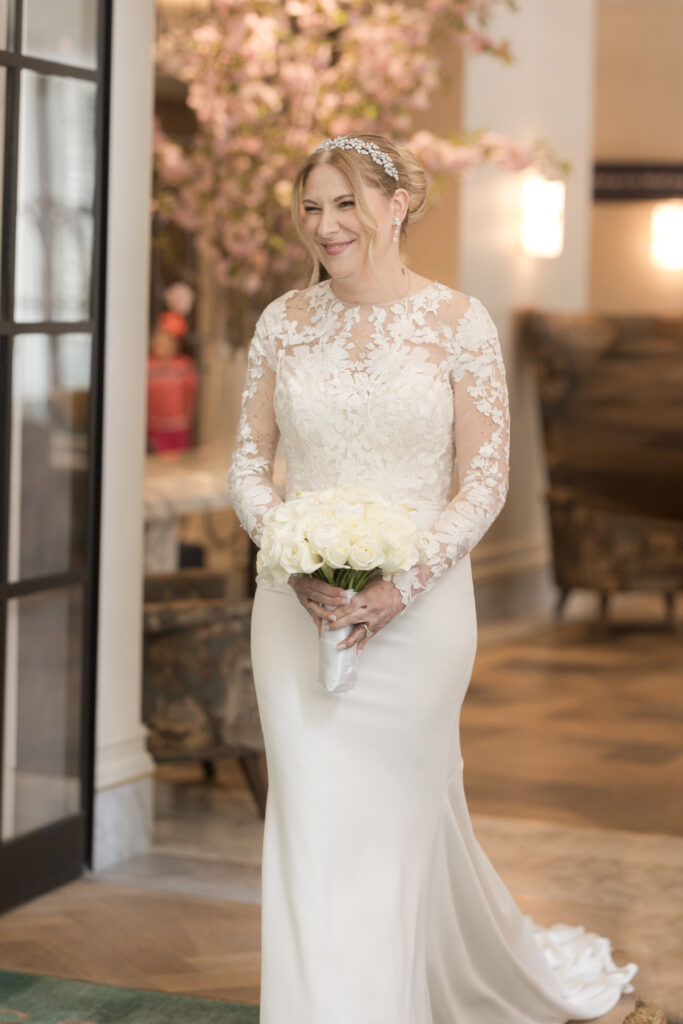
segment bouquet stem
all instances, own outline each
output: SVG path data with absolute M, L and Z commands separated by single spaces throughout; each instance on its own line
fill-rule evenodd
M 345 590 L 351 590 L 354 592 L 359 592 L 363 589 L 374 569 L 365 571 L 348 568 L 338 568 L 334 569 L 328 566 L 323 566 L 315 571 L 310 575 L 324 580 L 333 586 L 337 586 Z

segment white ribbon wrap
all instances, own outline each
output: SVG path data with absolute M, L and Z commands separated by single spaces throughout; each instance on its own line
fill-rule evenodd
M 319 659 L 317 681 L 329 692 L 335 694 L 341 694 L 349 692 L 355 685 L 358 673 L 358 658 L 356 645 L 349 648 L 338 649 L 337 644 L 348 637 L 355 627 L 351 625 L 339 630 L 323 630 L 319 642 Z M 350 598 L 354 596 L 355 591 L 352 589 L 344 591 Z M 333 606 L 324 606 L 329 609 Z

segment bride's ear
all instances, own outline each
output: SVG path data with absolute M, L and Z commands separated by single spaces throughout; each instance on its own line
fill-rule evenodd
M 391 207 L 392 217 L 398 216 L 402 223 L 407 215 L 410 198 L 407 190 L 403 188 L 397 188 L 394 192 L 391 201 Z

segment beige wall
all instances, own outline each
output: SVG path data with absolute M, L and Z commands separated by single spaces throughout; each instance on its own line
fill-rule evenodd
M 466 61 L 463 82 L 463 120 L 470 127 L 485 126 L 525 140 L 544 137 L 573 167 L 567 184 L 565 249 L 559 258 L 547 260 L 525 256 L 518 243 L 521 177 L 492 167 L 473 172 L 462 182 L 459 238 L 459 288 L 483 300 L 498 327 L 506 365 L 512 420 L 510 488 L 504 511 L 474 553 L 473 564 L 480 618 L 512 617 L 548 608 L 556 595 L 550 583 L 545 467 L 535 377 L 528 355 L 517 347 L 513 333 L 514 310 L 532 304 L 546 309 L 581 310 L 587 303 L 593 149 L 594 7 L 592 0 L 521 0 L 517 13 L 501 11 L 494 22 L 499 32 L 510 39 L 516 61 L 507 67 L 489 58 L 471 58 Z
M 419 273 L 454 288 L 458 287 L 457 241 L 459 210 L 459 185 L 457 177 L 445 178 L 431 189 L 428 209 L 423 219 L 412 227 L 406 248 L 405 261 Z M 462 92 L 461 88 L 462 62 L 459 51 L 450 46 L 442 45 L 440 49 L 441 64 L 444 75 L 441 89 L 434 99 L 432 106 L 420 119 L 417 128 L 430 130 L 443 137 L 450 137 L 462 131 Z
M 617 314 L 657 314 L 677 316 L 683 315 L 683 271 L 662 270 L 652 265 L 649 256 L 650 234 L 650 218 L 654 203 L 637 201 L 596 203 L 593 212 L 593 223 L 591 287 L 591 306 L 598 311 Z
M 597 7 L 597 46 L 595 122 L 595 160 L 621 162 L 683 163 L 683 81 L 681 51 L 683 36 L 683 2 L 676 0 L 599 0 Z M 650 219 L 653 202 L 596 202 L 593 213 L 590 304 L 599 311 L 625 314 L 640 313 L 683 314 L 683 271 L 666 271 L 652 267 L 649 260 Z
M 598 0 L 595 123 L 595 152 L 597 160 L 683 162 L 683 77 L 682 73 L 683 7 L 681 0 Z

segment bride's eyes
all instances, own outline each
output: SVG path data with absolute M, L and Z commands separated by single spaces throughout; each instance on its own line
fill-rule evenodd
M 307 206 L 303 205 L 303 210 L 305 214 L 313 213 L 313 214 L 321 212 L 319 207 L 315 206 Z M 355 206 L 355 202 L 352 200 L 342 200 L 337 205 L 339 209 L 351 207 Z

